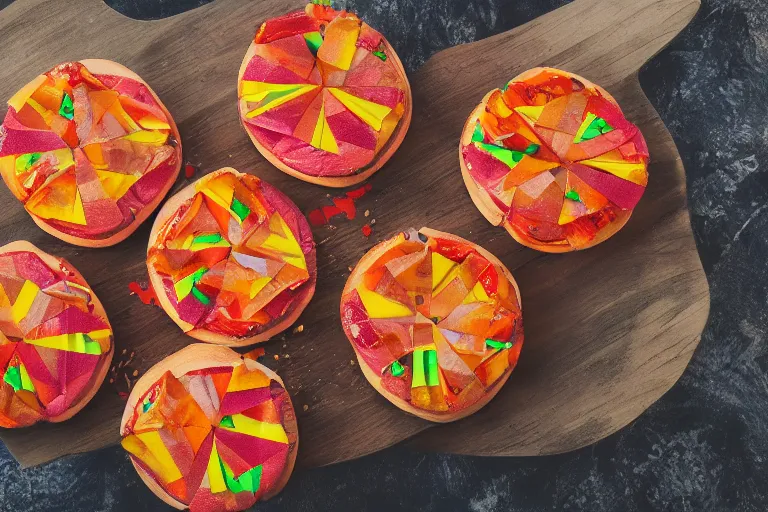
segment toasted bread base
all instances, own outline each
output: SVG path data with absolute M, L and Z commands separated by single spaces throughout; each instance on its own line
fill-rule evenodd
M 309 280 L 304 286 L 310 287 L 296 304 L 292 312 L 268 330 L 250 337 L 238 338 L 225 335 L 198 328 L 182 320 L 164 291 L 162 279 L 152 267 L 147 259 L 147 266 L 150 282 L 161 307 L 182 330 L 190 336 L 201 341 L 218 345 L 233 347 L 242 347 L 266 341 L 288 328 L 296 321 L 313 297 L 317 278 L 316 273 L 310 276 Z M 196 180 L 168 199 L 158 213 L 151 230 L 147 250 L 147 255 L 156 244 L 160 231 L 168 219 L 173 216 L 182 205 L 196 194 Z M 226 167 L 206 175 L 200 179 L 206 178 L 219 173 L 231 173 L 237 175 L 244 174 L 230 167 Z
M 462 176 L 465 185 L 473 202 L 480 212 L 492 225 L 504 227 L 514 240 L 523 245 L 542 252 L 553 253 L 563 253 L 590 248 L 608 239 L 620 230 L 628 221 L 632 212 L 623 210 L 618 212 L 616 219 L 597 233 L 594 239 L 584 246 L 577 249 L 567 243 L 551 244 L 537 241 L 519 234 L 508 220 L 506 215 L 495 203 L 488 193 L 479 187 L 470 174 L 464 159 L 463 148 L 470 143 L 473 133 L 475 123 L 485 108 L 490 97 L 494 91 L 490 91 L 472 112 L 465 123 L 460 140 L 459 151 L 459 158 Z M 568 75 L 576 77 L 588 87 L 594 87 L 618 108 L 620 108 L 615 99 L 603 88 L 577 75 L 568 72 Z M 523 81 L 543 71 L 562 72 L 553 68 L 546 68 L 538 67 L 527 71 L 515 77 L 510 81 Z
M 402 410 L 429 421 L 440 423 L 446 423 L 458 420 L 468 416 L 481 409 L 496 395 L 506 382 L 514 368 L 510 369 L 486 391 L 485 395 L 472 405 L 454 412 L 439 413 L 418 408 L 409 404 L 394 394 L 382 387 L 380 375 L 370 369 L 358 351 L 354 343 L 350 342 L 357 357 L 358 363 L 364 375 L 371 385 L 383 396 L 393 404 Z M 509 269 L 495 256 L 480 246 L 460 237 L 428 228 L 422 227 L 419 232 L 431 238 L 440 238 L 458 242 L 469 245 L 501 271 L 512 285 L 515 291 L 519 307 L 523 308 L 519 288 Z M 390 239 L 378 244 L 362 257 L 351 273 L 342 292 L 342 298 L 352 291 L 369 267 L 392 247 L 394 239 Z
M 92 374 L 96 376 L 93 384 L 83 396 L 69 408 L 61 414 L 45 418 L 41 421 L 56 423 L 69 419 L 86 406 L 99 390 L 110 367 L 114 352 L 114 336 L 108 352 L 108 356 L 101 361 Z M 27 241 L 15 241 L 0 247 L 0 254 L 12 252 L 31 252 L 40 257 L 45 264 L 54 269 L 59 269 L 62 264 L 78 279 L 87 284 L 86 280 L 75 267 L 65 260 L 46 253 Z M 102 303 L 91 288 L 91 300 L 94 306 L 93 314 L 102 318 L 112 330 L 111 326 Z
M 51 235 L 70 244 L 84 247 L 97 248 L 109 247 L 122 241 L 133 233 L 154 211 L 176 181 L 182 165 L 182 159 L 179 158 L 173 177 L 168 180 L 156 197 L 137 213 L 136 217 L 130 224 L 111 236 L 102 239 L 88 238 L 83 238 L 63 232 L 48 224 L 46 220 L 32 213 L 27 210 L 32 219 L 42 230 Z M 118 63 L 101 59 L 87 59 L 79 61 L 94 75 L 105 74 L 126 77 L 141 83 L 147 88 L 167 118 L 173 135 L 178 144 L 179 151 L 181 151 L 181 138 L 174 120 L 162 102 L 149 85 L 134 72 Z M 15 188 L 3 176 L 4 180 L 11 190 Z
M 303 181 L 328 187 L 341 188 L 356 185 L 366 180 L 381 168 L 391 157 L 401 144 L 409 128 L 412 116 L 412 95 L 410 85 L 404 68 L 396 52 L 385 38 L 384 43 L 388 55 L 395 64 L 404 81 L 406 87 L 405 94 L 405 110 L 395 130 L 381 152 L 376 155 L 371 163 L 353 175 L 328 177 L 312 176 L 292 168 L 281 161 L 267 148 L 260 143 L 248 128 L 242 116 L 239 116 L 241 124 L 252 142 L 262 156 L 274 166 L 283 172 Z M 248 64 L 255 54 L 256 43 L 252 42 L 241 64 L 238 76 L 238 85 L 240 84 Z
M 219 346 L 202 344 L 192 344 L 170 355 L 153 366 L 136 382 L 127 400 L 120 426 L 120 436 L 125 436 L 125 427 L 132 416 L 142 396 L 168 371 L 178 377 L 191 371 L 214 367 L 234 366 L 243 360 L 252 367 L 257 367 L 269 377 L 285 388 L 283 381 L 275 372 L 255 361 L 246 359 L 229 348 Z M 289 480 L 295 465 L 298 448 L 298 427 L 294 414 L 286 417 L 284 427 L 286 432 L 296 432 L 296 442 L 288 454 L 288 458 L 283 474 L 272 492 L 261 499 L 266 500 L 278 494 Z M 150 474 L 149 474 L 130 457 L 132 463 L 143 482 L 149 487 L 152 492 L 167 504 L 179 510 L 188 509 L 189 505 L 178 501 L 163 489 Z M 293 407 L 288 394 L 289 405 Z

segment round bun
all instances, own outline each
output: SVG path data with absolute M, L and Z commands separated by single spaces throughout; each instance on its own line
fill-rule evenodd
M 459 148 L 459 156 L 463 179 L 473 201 L 485 218 L 494 225 L 502 225 L 517 242 L 539 251 L 557 253 L 589 248 L 611 237 L 625 225 L 647 185 L 649 156 L 645 140 L 637 127 L 625 119 L 615 99 L 601 87 L 577 75 L 552 68 L 534 68 L 515 77 L 504 88 L 490 91 L 470 115 L 464 127 Z
M 147 253 L 147 264 L 151 283 L 163 309 L 187 334 L 202 341 L 229 346 L 244 346 L 264 341 L 286 329 L 296 321 L 313 296 L 316 282 L 316 251 L 309 224 L 295 204 L 278 190 L 255 176 L 238 172 L 231 168 L 224 168 L 207 175 L 186 187 L 169 199 L 160 210 L 151 231 Z
M 0 369 L 3 379 L 0 389 L 0 426 L 10 428 L 29 426 L 40 421 L 59 422 L 69 419 L 86 405 L 97 392 L 107 373 L 114 352 L 113 333 L 103 306 L 81 274 L 67 261 L 48 254 L 26 241 L 15 241 L 0 248 L 0 325 Z
M 8 112 L 0 130 L 0 174 L 12 193 L 21 201 L 36 224 L 46 232 L 71 244 L 87 247 L 107 247 L 124 240 L 154 211 L 176 180 L 182 163 L 180 135 L 172 117 L 148 84 L 132 71 L 115 62 L 96 59 L 61 64 L 34 79 L 10 99 Z
M 490 401 L 505 383 L 517 363 L 524 339 L 520 295 L 516 282 L 507 268 L 495 257 L 481 247 L 459 237 L 422 227 L 418 232 L 411 230 L 379 244 L 366 253 L 351 273 L 342 294 L 341 315 L 343 328 L 356 354 L 363 373 L 376 390 L 402 410 L 433 422 L 449 422 L 471 415 Z
M 288 481 L 294 468 L 298 447 L 298 428 L 292 403 L 281 378 L 270 369 L 225 347 L 194 343 L 160 361 L 138 380 L 128 398 L 120 426 L 123 447 L 129 452 L 132 464 L 145 484 L 164 502 L 180 510 L 191 508 L 204 512 L 232 512 L 244 510 L 279 493 Z M 168 439 L 175 439 L 173 445 L 166 444 Z
M 293 12 L 264 22 L 258 31 L 243 60 L 238 77 L 238 93 L 241 122 L 259 152 L 280 170 L 304 181 L 331 187 L 346 187 L 362 182 L 382 167 L 401 144 L 411 121 L 412 101 L 410 86 L 400 59 L 384 37 L 350 12 L 335 10 L 327 6 L 308 4 L 304 11 Z

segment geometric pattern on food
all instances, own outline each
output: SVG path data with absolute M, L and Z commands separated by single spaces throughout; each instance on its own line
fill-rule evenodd
M 379 385 L 391 401 L 411 412 L 427 411 L 433 415 L 449 416 L 490 399 L 515 367 L 523 344 L 523 327 L 521 307 L 516 288 L 505 270 L 497 260 L 467 241 L 451 235 L 433 232 L 428 235 L 412 231 L 402 233 L 372 249 L 357 266 L 346 285 L 341 303 L 341 316 L 344 330 L 363 365 L 381 379 Z
M 647 186 L 648 149 L 639 128 L 625 118 L 617 103 L 605 90 L 576 75 L 549 68 L 537 68 L 511 81 L 503 88 L 492 91 L 482 106 L 470 118 L 465 129 L 461 150 L 462 161 L 475 185 L 487 193 L 493 205 L 504 216 L 505 226 L 519 242 L 539 250 L 557 252 L 587 248 L 612 235 L 625 223 Z
M 68 62 L 60 65 L 34 79 L 11 98 L 8 111 L 0 131 L 0 173 L 11 191 L 22 203 L 38 224 L 68 237 L 68 241 L 90 245 L 95 241 L 108 239 L 130 227 L 139 216 L 143 219 L 159 198 L 175 179 L 181 160 L 181 147 L 176 137 L 173 122 L 147 85 L 134 78 L 107 74 L 93 74 L 81 62 Z M 108 63 L 115 72 L 129 72 L 117 64 Z
M 8 428 L 28 426 L 39 421 L 63 421 L 82 408 L 103 379 L 113 353 L 113 334 L 103 309 L 82 277 L 64 262 L 40 252 L 30 244 L 17 242 L 0 250 L 0 371 L 2 375 L 0 386 L 0 426 Z M 56 267 L 49 266 L 51 261 L 57 261 Z M 45 262 L 38 253 L 45 256 Z
M 283 385 L 266 374 L 258 363 L 246 359 L 232 365 L 192 370 L 182 375 L 175 375 L 169 369 L 140 397 L 122 432 L 122 445 L 129 453 L 138 470 L 153 480 L 175 500 L 196 512 L 242 511 L 278 491 L 285 473 L 292 464 L 289 454 L 295 450 L 298 438 L 295 427 L 288 427 L 295 415 L 289 397 Z
M 193 336 L 202 332 L 223 336 L 223 343 L 245 339 L 264 333 L 304 306 L 308 297 L 313 293 L 316 276 L 315 250 L 311 231 L 305 217 L 285 195 L 255 176 L 238 172 L 233 169 L 223 169 L 205 176 L 171 199 L 158 215 L 159 231 L 150 243 L 147 260 L 150 274 L 157 277 L 155 288 L 164 295 L 163 306 L 173 308 L 169 313 L 185 332 Z M 205 341 L 214 341 L 202 336 Z
M 388 149 L 389 141 L 398 146 L 410 117 L 410 89 L 399 59 L 384 37 L 353 14 L 346 11 L 335 11 L 331 7 L 309 4 L 306 9 L 266 21 L 258 31 L 247 57 L 238 86 L 240 114 L 243 124 L 262 152 L 301 175 L 330 178 L 354 175 L 372 165 L 383 165 L 377 158 Z

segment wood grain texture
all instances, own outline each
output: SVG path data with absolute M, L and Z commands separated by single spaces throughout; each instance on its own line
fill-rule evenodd
M 707 282 L 697 254 L 687 212 L 684 169 L 672 139 L 638 85 L 637 70 L 688 23 L 698 8 L 698 0 L 579 0 L 509 32 L 438 53 L 410 78 L 414 96 L 413 122 L 402 146 L 387 165 L 371 179 L 373 191 L 357 202 L 360 210 L 370 209 L 376 221 L 374 236 L 367 242 L 359 231 L 364 219 L 337 222 L 335 231 L 318 227 L 318 291 L 300 319 L 305 332 L 267 343 L 267 364 L 279 371 L 296 406 L 302 443 L 298 464 L 306 468 L 358 457 L 415 436 L 413 446 L 456 452 L 493 455 L 549 454 L 570 450 L 599 440 L 630 422 L 674 384 L 685 368 L 697 344 L 708 315 L 709 297 Z M 456 423 L 435 427 L 392 406 L 365 381 L 339 323 L 338 302 L 349 270 L 372 244 L 403 229 L 424 225 L 459 235 L 490 250 L 512 270 L 523 294 L 526 343 L 518 367 L 496 398 L 479 413 Z M 585 252 L 547 256 L 518 245 L 502 229 L 491 226 L 474 207 L 463 185 L 456 150 L 464 121 L 486 92 L 528 68 L 541 65 L 565 68 L 603 86 L 616 97 L 629 119 L 641 127 L 651 152 L 650 185 L 625 229 L 608 241 Z M 288 194 L 304 212 L 329 203 L 326 194 L 335 191 L 295 180 L 269 165 L 254 148 L 238 123 L 236 85 L 238 66 L 260 21 L 301 6 L 288 0 L 222 0 L 165 20 L 141 22 L 122 17 L 98 0 L 70 0 L 65 8 L 55 0 L 18 0 L 0 13 L 0 42 L 5 80 L 0 81 L 0 98 L 6 98 L 39 73 L 62 61 L 97 57 L 118 61 L 141 75 L 159 95 L 179 125 L 186 158 L 208 172 L 226 166 L 256 174 Z M 88 250 L 65 244 L 40 231 L 9 192 L 2 188 L 0 199 L 7 207 L 0 211 L 0 244 L 23 237 L 76 265 L 103 301 L 115 331 L 117 355 L 124 348 L 137 350 L 137 366 L 142 370 L 191 342 L 159 308 L 147 306 L 128 294 L 129 281 L 147 281 L 144 255 L 151 219 L 124 242 L 110 249 Z M 68 422 L 0 433 L 0 437 L 24 466 L 38 464 L 69 453 L 86 451 L 116 443 L 123 403 L 106 383 L 93 402 Z M 277 364 L 269 355 L 279 352 L 282 356 Z

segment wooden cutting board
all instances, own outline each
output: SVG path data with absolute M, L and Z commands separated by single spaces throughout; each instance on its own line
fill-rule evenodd
M 410 438 L 415 447 L 483 455 L 534 455 L 564 452 L 595 442 L 627 424 L 667 391 L 681 375 L 697 345 L 709 311 L 708 285 L 698 257 L 686 207 L 685 173 L 673 140 L 638 85 L 637 70 L 672 39 L 695 15 L 699 0 L 578 0 L 509 32 L 438 53 L 410 78 L 414 97 L 413 123 L 400 150 L 370 181 L 373 190 L 357 202 L 359 211 L 371 210 L 371 217 L 334 221 L 336 229 L 315 227 L 319 272 L 316 296 L 299 320 L 304 332 L 269 341 L 265 361 L 281 374 L 296 403 L 301 439 L 299 463 L 304 467 L 334 463 L 376 451 Z M 526 341 L 518 368 L 496 398 L 478 414 L 456 423 L 437 427 L 400 411 L 378 395 L 362 376 L 339 323 L 338 302 L 349 268 L 377 241 L 406 228 L 424 225 L 470 239 L 494 253 L 515 273 L 523 295 Z M 543 64 L 578 73 L 608 89 L 646 136 L 652 160 L 648 190 L 625 229 L 607 242 L 581 253 L 546 255 L 519 246 L 503 230 L 489 225 L 474 207 L 462 182 L 456 153 L 464 119 L 485 93 L 526 69 Z M 0 13 L 1 66 L 0 97 L 3 101 L 39 73 L 63 61 L 97 57 L 118 61 L 141 75 L 160 96 L 179 124 L 186 158 L 207 173 L 225 165 L 256 174 L 285 191 L 305 212 L 327 204 L 340 192 L 300 182 L 276 170 L 259 155 L 238 123 L 236 88 L 237 69 L 260 21 L 303 6 L 296 0 L 222 0 L 171 18 L 143 23 L 121 16 L 98 0 L 18 0 Z M 141 371 L 192 341 L 158 308 L 143 304 L 127 290 L 131 281 L 146 282 L 145 251 L 151 220 L 122 244 L 106 249 L 82 249 L 65 244 L 40 231 L 4 186 L 0 191 L 0 244 L 26 238 L 45 250 L 69 259 L 85 276 L 107 308 L 116 336 L 116 362 L 122 350 L 137 352 L 132 365 Z M 117 443 L 123 402 L 107 382 L 92 402 L 69 422 L 1 432 L 0 437 L 22 465 L 28 466 Z M 369 240 L 361 234 L 360 226 L 375 217 L 374 233 Z

